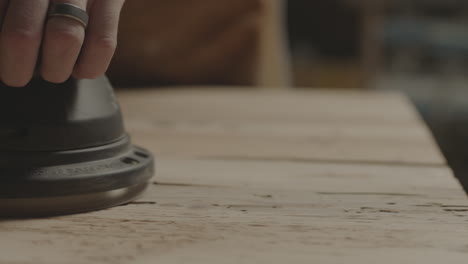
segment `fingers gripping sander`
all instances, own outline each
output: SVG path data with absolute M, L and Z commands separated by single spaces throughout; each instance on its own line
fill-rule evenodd
M 146 150 L 132 145 L 128 136 L 125 132 L 119 107 L 114 96 L 113 89 L 105 77 L 95 80 L 71 80 L 62 84 L 51 84 L 39 79 L 34 80 L 25 88 L 14 88 L 0 85 L 0 217 L 18 217 L 45 216 L 83 212 L 107 208 L 128 202 L 138 197 L 145 189 L 149 180 L 153 174 L 153 156 Z

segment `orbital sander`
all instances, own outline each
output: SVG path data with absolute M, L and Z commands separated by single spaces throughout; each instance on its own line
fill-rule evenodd
M 62 84 L 53 84 L 36 77 L 27 87 L 21 88 L 8 87 L 0 84 L 0 217 L 31 217 L 70 214 L 98 210 L 130 202 L 138 197 L 145 189 L 153 173 L 154 162 L 151 153 L 144 149 L 133 145 L 124 129 L 121 112 L 112 88 L 106 77 L 94 80 L 79 80 L 71 79 Z

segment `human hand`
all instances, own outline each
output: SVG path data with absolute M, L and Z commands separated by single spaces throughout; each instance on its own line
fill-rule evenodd
M 8 86 L 21 87 L 27 85 L 37 70 L 44 80 L 54 83 L 61 83 L 73 76 L 79 79 L 94 79 L 104 74 L 108 67 L 116 47 L 119 16 L 125 0 L 0 0 L 0 80 Z M 65 17 L 47 17 L 49 6 L 54 3 L 66 3 L 75 5 L 87 10 L 90 18 L 87 30 L 78 21 Z

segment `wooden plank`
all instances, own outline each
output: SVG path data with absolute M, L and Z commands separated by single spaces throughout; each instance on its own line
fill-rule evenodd
M 260 22 L 260 40 L 257 57 L 257 67 L 256 86 L 280 89 L 291 87 L 292 83 L 291 72 L 291 60 L 288 45 L 286 10 L 286 1 L 282 0 L 262 0 L 261 3 L 263 10 Z
M 468 255 L 468 204 L 465 195 L 441 157 L 430 136 L 414 111 L 402 97 L 393 94 L 312 92 L 291 94 L 275 93 L 265 94 L 248 92 L 152 91 L 126 91 L 120 94 L 127 119 L 127 124 L 136 142 L 142 143 L 158 155 L 157 176 L 143 199 L 124 206 L 86 214 L 35 220 L 0 220 L 0 263 L 196 263 L 392 263 L 465 263 Z M 329 153 L 300 151 L 295 157 L 289 151 L 300 148 L 295 138 L 306 139 L 302 144 L 311 148 L 320 147 Z M 355 146 L 362 146 L 355 156 L 342 154 Z M 268 143 L 278 147 L 258 151 Z M 250 144 L 263 138 L 267 139 L 259 146 Z M 412 151 L 423 158 L 404 154 Z M 317 143 L 327 140 L 329 145 Z M 383 148 L 371 148 L 376 144 Z
M 159 160 L 158 185 L 152 185 L 147 195 L 137 203 L 95 213 L 41 220 L 5 221 L 0 223 L 0 263 L 155 263 L 240 263 L 282 263 L 287 260 L 296 263 L 310 263 L 311 259 L 324 263 L 370 263 L 377 260 L 381 263 L 393 263 L 397 260 L 425 261 L 425 263 L 439 263 L 442 258 L 450 263 L 465 263 L 468 250 L 467 237 L 468 206 L 464 195 L 447 168 L 403 167 L 380 165 L 372 166 L 283 162 L 220 161 L 206 160 Z
M 322 91 L 286 93 L 278 92 L 265 93 L 252 91 L 198 91 L 180 89 L 175 91 L 157 91 L 121 92 L 121 101 L 131 133 L 144 145 L 153 145 L 157 155 L 170 156 L 304 160 L 319 160 L 379 163 L 428 164 L 445 165 L 445 160 L 435 146 L 432 137 L 414 110 L 400 94 L 390 94 L 344 91 Z

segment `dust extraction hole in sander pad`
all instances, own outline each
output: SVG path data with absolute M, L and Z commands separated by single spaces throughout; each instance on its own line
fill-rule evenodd
M 121 112 L 110 84 L 105 77 L 95 80 L 71 80 L 62 84 L 52 84 L 36 78 L 26 88 L 14 88 L 0 85 L 0 217 L 37 217 L 68 214 L 98 210 L 129 202 L 137 198 L 145 189 L 154 172 L 154 158 L 147 150 L 132 145 L 129 137 L 124 130 Z

